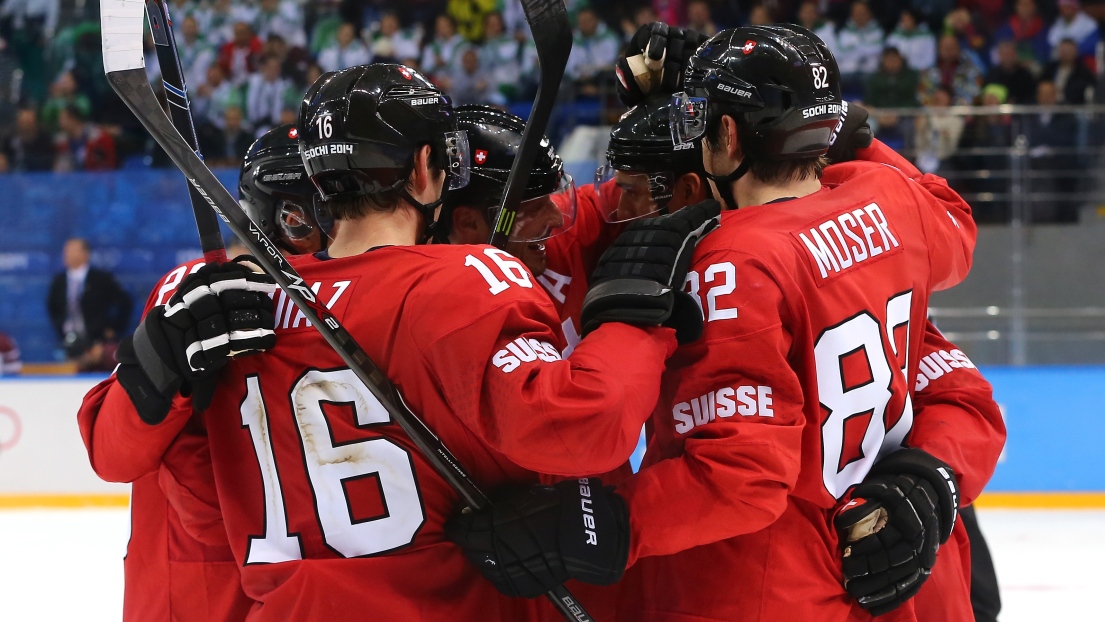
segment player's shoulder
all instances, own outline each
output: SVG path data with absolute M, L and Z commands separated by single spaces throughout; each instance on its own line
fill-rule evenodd
M 152 307 L 165 304 L 187 276 L 196 272 L 207 263 L 202 257 L 179 264 L 161 277 L 150 292 L 144 312 L 148 312 Z

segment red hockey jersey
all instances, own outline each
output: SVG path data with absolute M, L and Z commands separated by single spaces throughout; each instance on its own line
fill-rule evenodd
M 251 619 L 400 620 L 526 619 L 536 613 L 536 603 L 500 596 L 443 536 L 443 523 L 461 507 L 461 501 L 300 313 L 279 292 L 276 297 L 277 346 L 264 354 L 233 361 L 225 371 L 211 408 L 205 414 L 219 504 L 247 595 L 261 602 Z M 612 470 L 628 457 L 658 395 L 664 360 L 675 348 L 673 330 L 611 324 L 598 329 L 562 361 L 558 315 L 530 274 L 514 258 L 490 246 L 383 247 L 359 256 L 322 261 L 312 256 L 292 259 L 302 275 L 401 392 L 404 398 L 487 491 L 507 483 L 536 481 L 538 472 L 568 476 Z
M 623 225 L 607 223 L 602 215 L 603 205 L 617 205 L 622 190 L 611 180 L 601 186 L 601 197 L 596 191 L 594 184 L 586 184 L 577 189 L 577 214 L 575 224 L 565 232 L 548 240 L 546 244 L 547 268 L 537 279 L 550 296 L 559 316 L 567 344 L 565 355 L 569 354 L 579 341 L 581 332 L 580 319 L 583 301 L 588 290 L 590 276 L 602 254 L 615 240 Z
M 243 620 L 252 604 L 240 588 L 240 573 L 220 524 L 198 536 L 182 522 L 178 507 L 185 506 L 191 514 L 200 514 L 189 492 L 176 487 L 173 472 L 159 463 L 168 446 L 170 453 L 180 452 L 202 461 L 207 443 L 191 429 L 153 443 L 146 442 L 152 427 L 139 419 L 124 391 L 113 376 L 91 389 L 78 412 L 78 422 L 94 471 L 108 481 L 132 482 L 130 507 L 131 533 L 124 562 L 124 622 L 202 622 Z M 202 259 L 182 264 L 163 277 L 148 297 L 142 316 L 169 299 L 183 278 L 203 265 Z M 186 413 L 191 405 L 180 399 L 176 407 Z
M 848 489 L 865 477 L 875 459 L 905 444 L 922 447 L 966 472 L 979 467 L 957 463 L 958 454 L 946 448 L 957 441 L 965 412 L 933 409 L 915 418 L 911 395 L 925 331 L 930 291 L 956 285 L 968 272 L 976 231 L 968 206 L 939 178 L 923 174 L 879 143 L 862 155 L 895 165 L 858 161 L 828 168 L 822 191 L 783 203 L 749 207 L 723 214 L 721 227 L 698 245 L 686 288 L 700 300 L 707 322 L 703 339 L 678 351 L 664 376 L 660 402 L 649 424 L 650 438 L 643 469 L 620 488 L 629 503 L 633 530 L 630 570 L 620 612 L 621 620 L 716 620 L 734 621 L 871 619 L 842 589 L 837 536 L 831 524 L 831 511 Z M 915 620 L 910 602 L 886 619 Z

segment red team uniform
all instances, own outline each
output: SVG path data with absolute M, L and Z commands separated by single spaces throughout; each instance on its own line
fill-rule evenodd
M 622 620 L 814 620 L 830 622 L 872 619 L 841 587 L 840 545 L 831 515 L 850 487 L 863 480 L 874 461 L 904 444 L 926 450 L 951 465 L 959 476 L 961 503 L 970 503 L 989 478 L 1005 433 L 999 415 L 979 382 L 961 384 L 977 406 L 964 408 L 952 386 L 931 403 L 919 395 L 916 416 L 912 397 L 924 347 L 929 292 L 955 285 L 968 273 L 976 232 L 969 208 L 940 178 L 922 173 L 878 142 L 856 161 L 827 168 L 821 191 L 800 199 L 724 212 L 721 227 L 698 245 L 687 289 L 700 299 L 707 322 L 703 339 L 680 349 L 668 364 L 642 470 L 618 489 L 629 503 L 632 529 L 630 563 L 619 611 Z M 879 619 L 916 620 L 913 601 Z
M 265 354 L 233 361 L 223 373 L 215 400 L 206 414 L 218 500 L 247 595 L 260 602 L 251 619 L 363 620 L 366 613 L 377 619 L 524 619 L 536 614 L 534 601 L 505 598 L 480 576 L 441 532 L 444 522 L 462 505 L 458 497 L 301 315 L 277 293 L 277 346 Z M 656 400 L 663 361 L 676 347 L 672 330 L 607 324 L 578 346 L 570 359 L 560 360 L 562 344 L 556 312 L 525 269 L 510 256 L 489 246 L 386 247 L 342 259 L 294 258 L 292 262 L 417 412 L 483 487 L 536 481 L 538 472 L 571 476 L 606 471 L 620 465 L 634 448 L 640 427 Z
M 127 622 L 174 621 L 242 621 L 252 604 L 240 587 L 240 573 L 217 518 L 218 507 L 208 508 L 205 517 L 187 489 L 180 488 L 178 475 L 162 461 L 164 452 L 184 454 L 202 464 L 206 450 L 206 440 L 193 428 L 176 438 L 170 436 L 157 443 L 149 442 L 150 426 L 139 419 L 126 393 L 113 376 L 94 387 L 85 397 L 77 418 L 92 468 L 106 481 L 131 482 L 131 533 L 124 562 L 125 584 L 123 620 Z M 142 316 L 168 300 L 182 280 L 205 264 L 201 259 L 180 265 L 163 278 L 149 295 Z M 192 409 L 188 400 L 178 399 L 174 409 L 187 414 Z M 189 525 L 182 521 L 181 509 L 192 515 Z M 214 528 L 198 529 L 205 520 L 209 527 L 214 519 Z

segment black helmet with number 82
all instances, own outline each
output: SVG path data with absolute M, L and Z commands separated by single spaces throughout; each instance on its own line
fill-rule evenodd
M 690 60 L 685 80 L 685 92 L 674 95 L 671 121 L 673 139 L 678 143 L 690 142 L 715 129 L 722 115 L 732 116 L 738 124 L 740 146 L 747 159 L 796 159 L 823 155 L 828 149 L 832 132 L 838 121 L 842 102 L 837 65 L 824 43 L 814 34 L 801 27 L 786 25 L 744 27 L 726 30 L 709 39 Z
M 322 75 L 309 89 L 304 98 L 298 119 L 298 127 L 303 161 L 308 174 L 325 201 L 396 191 L 421 211 L 428 223 L 433 223 L 433 212 L 440 200 L 427 205 L 414 201 L 404 186 L 413 166 L 415 152 L 424 145 L 431 145 L 432 164 L 447 173 L 446 188 L 462 188 L 468 181 L 468 157 L 465 133 L 457 131 L 453 110 L 446 96 L 417 71 L 398 64 L 375 64 L 358 66 Z

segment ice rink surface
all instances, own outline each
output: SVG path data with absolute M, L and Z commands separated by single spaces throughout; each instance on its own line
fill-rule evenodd
M 83 622 L 118 621 L 121 616 L 123 579 L 121 562 L 128 534 L 128 518 L 125 510 L 0 510 L 0 620 L 7 622 L 46 622 L 79 620 Z M 1002 622 L 1017 622 L 1105 620 L 1100 604 L 1103 579 L 1100 560 L 1105 558 L 1105 511 L 979 510 L 979 520 L 995 560 L 1003 601 Z

